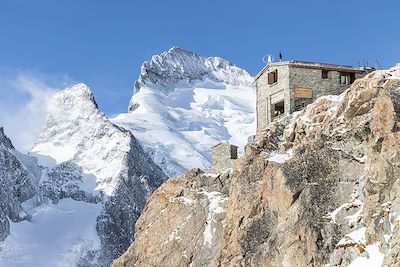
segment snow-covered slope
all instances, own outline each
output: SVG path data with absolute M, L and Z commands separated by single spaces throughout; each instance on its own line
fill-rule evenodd
M 220 142 L 229 142 L 243 147 L 247 141 L 247 137 L 255 133 L 255 90 L 252 76 L 245 71 L 225 60 L 217 57 L 203 57 L 182 49 L 174 47 L 161 55 L 153 56 L 151 60 L 143 64 L 139 78 L 135 83 L 134 94 L 129 105 L 129 113 L 119 115 L 111 120 L 116 124 L 132 131 L 155 162 L 170 176 L 181 174 L 194 167 L 209 168 L 211 160 L 211 147 Z
M 44 169 L 39 188 L 45 204 L 31 210 L 32 222 L 15 223 L 11 224 L 11 233 L 1 245 L 0 258 L 0 266 L 54 266 L 58 264 L 62 266 L 90 266 L 95 263 L 106 267 L 112 259 L 122 254 L 132 241 L 134 225 L 150 195 L 167 177 L 142 149 L 131 132 L 114 125 L 99 110 L 90 89 L 85 84 L 78 84 L 56 94 L 50 102 L 45 126 L 31 154 L 39 159 L 39 163 Z
M 58 204 L 45 203 L 37 207 L 31 211 L 29 220 L 19 222 L 11 223 L 11 233 L 4 242 L 0 243 L 0 266 L 5 267 L 22 267 L 31 266 L 50 267 L 54 266 L 71 267 L 80 266 L 77 264 L 82 264 L 82 266 L 95 266 L 89 264 L 97 262 L 95 255 L 97 250 L 101 248 L 100 239 L 96 230 L 96 220 L 101 212 L 102 207 L 101 203 L 95 204 L 82 201 L 75 201 L 71 199 L 62 199 Z

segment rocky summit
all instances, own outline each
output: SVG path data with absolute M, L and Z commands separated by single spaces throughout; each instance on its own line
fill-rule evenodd
M 324 266 L 400 266 L 400 184 L 400 65 L 389 70 L 373 72 L 358 80 L 340 96 L 324 96 L 302 110 L 273 123 L 266 131 L 261 132 L 246 146 L 245 155 L 236 161 L 234 171 L 226 173 L 212 174 L 195 169 L 182 176 L 169 180 L 153 193 L 136 225 L 135 241 L 121 257 L 113 262 L 112 266 Z

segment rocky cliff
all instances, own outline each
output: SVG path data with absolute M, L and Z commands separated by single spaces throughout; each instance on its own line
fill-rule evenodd
M 305 109 L 277 122 L 264 132 L 258 134 L 253 142 L 246 147 L 246 154 L 237 161 L 234 171 L 229 174 L 209 174 L 197 169 L 167 182 L 154 192 L 136 225 L 135 243 L 111 266 L 329 266 L 399 266 L 400 262 L 400 189 L 400 142 L 400 66 L 386 71 L 376 71 L 357 81 L 340 96 L 322 97 Z
M 0 242 L 5 240 L 5 239 L 10 233 L 10 222 L 17 222 L 30 219 L 30 216 L 23 204 L 34 197 L 37 193 L 38 180 L 40 177 L 40 171 L 38 167 L 35 171 L 30 171 L 28 167 L 24 163 L 28 163 L 35 160 L 29 157 L 25 157 L 16 151 L 9 138 L 6 136 L 2 127 L 0 127 L 0 211 Z

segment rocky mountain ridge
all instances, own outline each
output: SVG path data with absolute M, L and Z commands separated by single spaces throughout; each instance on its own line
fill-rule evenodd
M 350 89 L 339 96 L 322 97 L 301 111 L 274 123 L 269 129 L 258 134 L 253 142 L 247 146 L 245 155 L 237 161 L 232 174 L 209 174 L 195 169 L 184 175 L 168 181 L 154 192 L 136 225 L 135 240 L 131 247 L 111 266 L 336 266 L 398 266 L 400 262 L 399 200 L 400 148 L 400 65 L 386 71 L 376 71 L 354 82 Z
M 188 86 L 191 82 L 209 80 L 216 82 L 221 82 L 235 86 L 251 86 L 253 81 L 251 77 L 247 72 L 228 61 L 219 57 L 204 57 L 184 49 L 176 47 L 172 47 L 171 49 L 159 55 L 154 55 L 151 60 L 147 61 L 142 64 L 139 77 L 134 86 L 134 95 L 143 87 L 154 87 L 166 93 L 171 92 L 174 88 Z M 133 98 L 128 109 L 132 112 L 136 106 Z

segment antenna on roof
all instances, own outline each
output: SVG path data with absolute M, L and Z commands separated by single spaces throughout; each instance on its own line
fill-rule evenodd
M 379 59 L 375 59 L 375 62 L 378 68 L 379 69 L 383 69 L 381 65 L 378 60 Z
M 270 54 L 267 55 L 262 58 L 262 59 L 265 64 L 268 64 L 273 62 L 274 61 L 274 57 Z
M 279 53 L 279 61 L 281 62 L 283 60 L 283 56 L 281 50 Z

